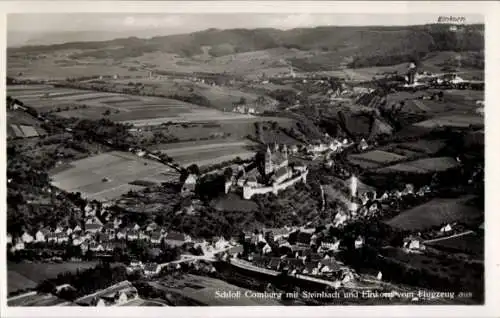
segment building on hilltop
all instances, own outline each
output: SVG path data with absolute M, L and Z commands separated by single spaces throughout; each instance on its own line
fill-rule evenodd
M 281 168 L 288 168 L 288 152 L 285 144 L 280 152 L 278 145 L 279 144 L 275 144 L 273 152 L 268 145 L 265 155 L 264 160 L 264 172 L 266 176 L 268 176 Z
M 243 199 L 249 199 L 255 194 L 262 194 L 271 192 L 275 194 L 279 191 L 289 187 L 300 181 L 305 182 L 308 172 L 307 167 L 301 166 L 293 166 L 289 164 L 288 157 L 288 150 L 286 144 L 280 148 L 278 144 L 274 144 L 273 150 L 268 146 L 264 154 L 256 157 L 255 167 L 241 174 L 233 181 L 237 189 L 243 190 Z M 226 194 L 232 187 L 225 186 Z

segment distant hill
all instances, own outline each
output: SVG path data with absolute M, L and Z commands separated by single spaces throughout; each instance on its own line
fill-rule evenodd
M 434 24 L 419 26 L 370 27 L 328 27 L 302 28 L 283 31 L 275 29 L 233 29 L 223 30 L 213 29 L 187 34 L 161 36 L 145 39 L 134 37 L 114 39 L 109 41 L 77 42 L 40 46 L 39 45 L 8 49 L 8 54 L 25 53 L 48 53 L 59 50 L 75 49 L 84 51 L 74 54 L 72 58 L 77 59 L 90 57 L 101 58 L 111 58 L 118 60 L 129 57 L 137 57 L 149 52 L 163 52 L 176 54 L 182 57 L 191 57 L 204 54 L 212 57 L 277 48 L 285 48 L 313 52 L 312 56 L 305 57 L 301 56 L 288 59 L 299 69 L 309 71 L 341 64 L 348 60 L 346 67 L 356 68 L 372 66 L 392 65 L 413 60 L 418 60 L 432 52 L 444 51 L 463 52 L 479 52 L 484 50 L 484 25 L 465 25 L 453 33 L 447 24 Z

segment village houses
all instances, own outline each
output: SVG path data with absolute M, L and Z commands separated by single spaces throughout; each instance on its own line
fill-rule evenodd
M 22 236 L 21 237 L 21 238 L 23 242 L 23 243 L 28 244 L 32 243 L 34 240 L 33 236 L 32 236 L 26 232 L 24 232 Z

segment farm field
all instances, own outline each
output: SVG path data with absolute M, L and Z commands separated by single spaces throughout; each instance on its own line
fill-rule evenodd
M 386 221 L 387 224 L 396 228 L 412 231 L 429 229 L 446 223 L 450 223 L 458 221 L 464 223 L 478 219 L 483 215 L 483 212 L 476 208 L 466 204 L 467 201 L 473 197 L 469 196 L 465 196 L 465 197 L 449 199 L 447 198 L 438 198 L 401 213 L 390 220 Z
M 243 99 L 248 103 L 253 105 L 260 97 L 268 103 L 261 104 L 257 104 L 256 110 L 272 110 L 273 108 L 266 108 L 265 105 L 271 105 L 276 102 L 270 98 L 253 92 L 250 90 L 243 91 L 237 87 L 217 85 L 211 85 L 201 82 L 196 82 L 185 79 L 155 79 L 143 78 L 145 79 L 122 80 L 112 81 L 111 83 L 119 85 L 125 88 L 128 83 L 140 84 L 144 85 L 144 90 L 150 90 L 155 92 L 155 94 L 161 94 L 165 96 L 176 95 L 188 97 L 195 95 L 200 96 L 210 103 L 210 107 L 220 110 L 225 110 L 229 111 L 233 109 L 233 104 L 238 102 Z
M 348 160 L 352 165 L 358 166 L 362 168 L 363 169 L 375 169 L 381 167 L 381 165 L 382 164 L 369 161 L 359 158 L 355 158 L 349 157 Z
M 446 146 L 446 142 L 443 140 L 417 140 L 419 141 L 398 144 L 396 148 L 405 149 L 420 153 L 424 153 L 428 155 L 434 154 L 438 152 Z
M 427 244 L 431 246 L 444 251 L 459 252 L 470 254 L 476 256 L 483 257 L 484 253 L 484 236 L 480 235 L 476 233 L 470 233 L 465 235 L 454 237 L 447 239 L 437 241 Z
M 351 162 L 366 166 L 368 168 L 376 167 L 405 159 L 405 157 L 400 155 L 385 151 L 379 150 L 375 150 L 364 153 L 349 155 L 348 157 Z
M 380 149 L 385 151 L 403 156 L 409 159 L 416 159 L 416 157 L 420 157 L 434 155 L 440 151 L 446 146 L 446 142 L 443 140 L 437 140 L 422 139 L 412 142 L 408 142 L 389 144 L 380 148 Z
M 419 99 L 423 96 L 432 96 L 432 94 L 439 93 L 441 90 L 433 89 L 427 89 L 429 90 L 414 92 L 402 91 L 391 93 L 387 95 L 387 105 L 397 104 L 402 101 L 404 101 L 404 105 L 402 111 L 406 113 L 424 113 L 450 115 L 474 114 L 475 109 L 477 108 L 476 101 L 480 100 L 484 100 L 485 96 L 483 91 L 473 90 L 460 90 L 454 89 L 446 90 L 442 101 L 432 100 L 425 100 Z
M 7 136 L 15 138 L 23 138 L 36 137 L 40 135 L 45 135 L 46 133 L 44 129 L 40 127 L 40 122 L 35 118 L 23 111 L 17 110 L 12 111 L 7 111 Z
M 256 144 L 249 141 L 229 141 L 225 142 L 215 141 L 205 141 L 201 142 L 187 142 L 168 144 L 162 146 L 158 146 L 155 148 L 173 158 L 175 162 L 177 162 L 183 166 L 188 166 L 192 164 L 196 164 L 199 166 L 203 166 L 215 164 L 235 159 L 236 157 L 240 157 L 242 159 L 248 159 L 254 156 L 255 152 L 254 148 Z
M 174 172 L 167 172 L 167 167 L 160 163 L 135 156 L 135 155 L 122 152 L 114 151 L 109 153 L 106 153 L 72 162 L 69 168 L 51 175 L 53 185 L 70 192 L 81 192 L 83 197 L 90 199 L 103 200 L 112 200 L 131 190 L 137 190 L 145 187 L 128 184 L 140 180 L 144 178 L 164 182 L 178 179 L 178 174 Z M 102 179 L 107 177 L 107 182 Z
M 54 263 L 20 263 L 8 262 L 7 267 L 8 274 L 7 280 L 9 293 L 19 289 L 35 288 L 39 282 L 51 278 L 55 278 L 58 274 L 69 271 L 70 272 L 76 272 L 77 269 L 81 270 L 93 267 L 99 262 L 76 262 Z
M 281 61 L 286 58 L 305 57 L 310 56 L 310 52 L 295 49 L 277 48 L 247 52 L 235 53 L 234 47 L 229 44 L 223 44 L 208 48 L 211 51 L 219 52 L 218 55 L 224 52 L 223 56 L 212 58 L 200 54 L 191 58 L 182 58 L 175 54 L 164 52 L 156 52 L 146 53 L 139 57 L 126 58 L 125 62 L 130 63 L 134 62 L 147 63 L 154 66 L 159 69 L 176 72 L 202 72 L 225 73 L 252 78 L 256 78 L 262 76 L 263 71 L 269 78 L 278 74 L 284 74 L 289 72 L 289 66 L 285 63 Z
M 79 53 L 84 51 L 73 49 L 71 50 L 62 50 L 45 54 L 43 58 L 28 61 L 21 55 L 9 55 L 6 72 L 8 76 L 17 76 L 21 74 L 20 78 L 24 79 L 43 80 L 64 80 L 67 78 L 87 76 L 111 75 L 126 76 L 147 76 L 147 71 L 136 70 L 132 70 L 127 66 L 122 64 L 118 65 L 113 65 L 113 60 L 101 59 L 98 60 L 92 59 L 67 60 L 69 55 Z
M 254 116 L 227 112 L 222 112 L 218 110 L 167 98 L 144 96 L 138 96 L 115 93 L 99 92 L 47 86 L 42 87 L 38 85 L 33 89 L 23 84 L 21 88 L 11 85 L 7 89 L 9 95 L 22 101 L 27 105 L 33 107 L 42 112 L 55 111 L 57 115 L 64 117 L 75 117 L 91 119 L 98 119 L 104 117 L 114 121 L 130 123 L 136 126 L 156 125 L 169 122 L 190 122 L 221 121 L 233 119 L 248 119 Z
M 255 123 L 259 122 L 274 121 L 278 122 L 280 127 L 294 127 L 294 120 L 288 118 L 257 116 L 240 119 L 230 119 L 222 121 L 210 123 L 192 123 L 172 124 L 167 126 L 166 129 L 168 133 L 182 141 L 187 140 L 197 139 L 201 136 L 206 137 L 211 137 L 216 138 L 222 136 L 226 136 L 232 139 L 246 139 L 248 135 L 256 137 L 256 130 Z
M 215 121 L 223 121 L 237 119 L 250 119 L 254 116 L 250 115 L 226 112 L 222 112 L 212 109 L 207 109 L 191 113 L 182 113 L 175 116 L 168 116 L 157 118 L 140 119 L 126 120 L 120 120 L 120 122 L 130 124 L 134 126 L 139 127 L 158 125 L 169 122 L 176 123 L 200 122 Z M 153 114 L 149 115 L 153 117 Z
M 458 166 L 458 162 L 454 158 L 448 157 L 438 157 L 436 158 L 428 158 L 397 164 L 382 168 L 376 170 L 377 173 L 395 173 L 399 172 L 418 173 L 423 173 L 421 174 L 443 171 L 454 168 Z
M 441 116 L 437 117 L 414 124 L 416 126 L 427 128 L 447 127 L 466 128 L 470 126 L 477 127 L 481 128 L 484 127 L 484 117 L 477 116 L 471 115 L 450 115 L 448 116 Z

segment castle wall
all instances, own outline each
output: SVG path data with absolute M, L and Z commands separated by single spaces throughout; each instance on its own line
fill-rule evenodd
M 301 175 L 279 184 L 273 184 L 273 186 L 263 187 L 257 187 L 243 186 L 243 199 L 251 199 L 252 196 L 256 194 L 263 194 L 273 192 L 274 194 L 278 194 L 278 191 L 288 188 L 296 183 L 301 181 L 305 183 L 307 178 L 308 171 L 306 169 Z

